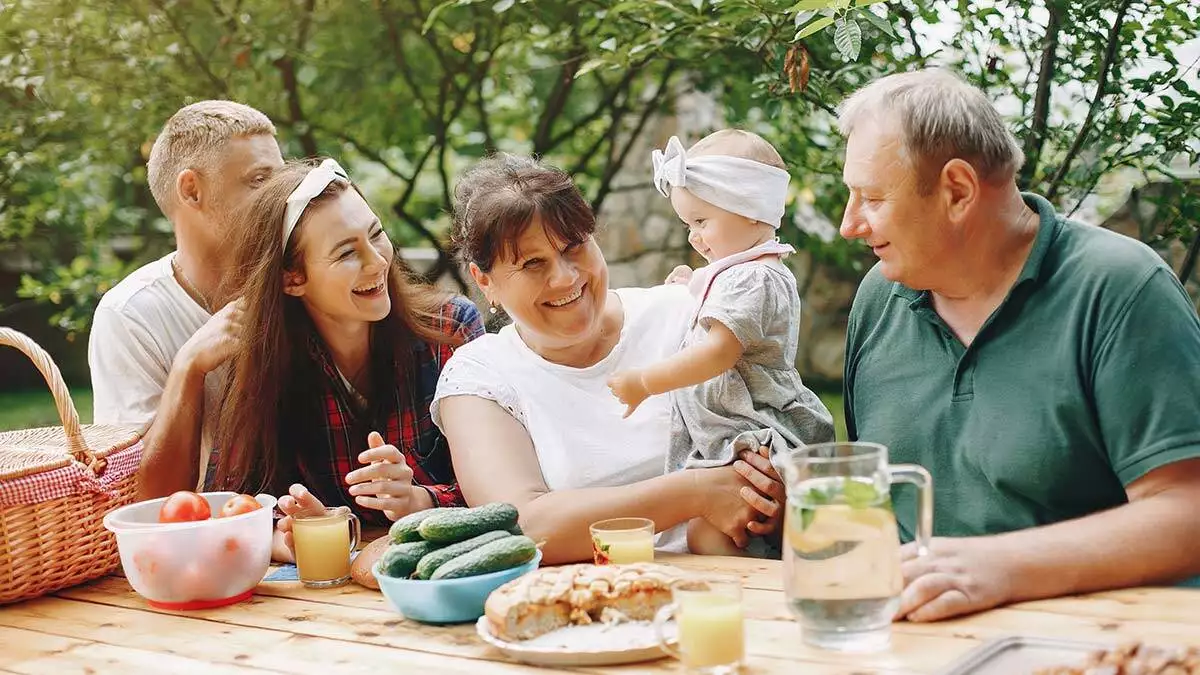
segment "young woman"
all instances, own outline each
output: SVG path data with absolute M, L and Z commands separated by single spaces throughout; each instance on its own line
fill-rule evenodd
M 209 472 L 212 488 L 288 495 L 281 498 L 276 558 L 289 559 L 291 514 L 329 504 L 349 504 L 366 524 L 384 525 L 413 511 L 462 503 L 445 440 L 430 418 L 429 408 L 441 369 L 456 347 L 484 333 L 479 314 L 471 302 L 410 281 L 377 217 L 337 163 L 326 158 L 322 163 L 294 162 L 273 174 L 238 218 L 234 231 L 245 233 L 238 247 L 241 295 L 244 328 L 221 412 L 217 448 Z

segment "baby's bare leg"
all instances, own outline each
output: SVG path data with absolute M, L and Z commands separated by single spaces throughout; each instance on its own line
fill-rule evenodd
M 689 551 L 694 554 L 707 555 L 744 556 L 748 555 L 743 549 L 739 549 L 730 538 L 710 523 L 701 518 L 695 518 L 688 523 L 687 538 Z

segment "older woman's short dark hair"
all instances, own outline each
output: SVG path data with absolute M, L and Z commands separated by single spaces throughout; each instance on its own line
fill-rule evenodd
M 483 159 L 466 172 L 457 183 L 454 196 L 454 222 L 452 241 L 462 262 L 473 263 L 487 273 L 498 260 L 513 260 L 521 256 L 516 244 L 528 226 L 537 219 L 551 237 L 566 243 L 579 243 L 594 233 L 596 226 L 595 214 L 569 175 L 564 171 L 527 156 L 496 154 Z

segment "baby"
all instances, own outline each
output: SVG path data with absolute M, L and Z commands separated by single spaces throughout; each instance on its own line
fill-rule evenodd
M 654 183 L 689 229 L 688 241 L 710 264 L 693 272 L 685 267 L 676 268 L 667 283 L 687 283 L 698 304 L 680 352 L 647 368 L 616 373 L 607 384 L 631 414 L 648 396 L 672 392 L 674 413 L 667 471 L 732 464 L 741 451 L 767 447 L 771 454 L 835 438 L 832 416 L 816 395 L 804 386 L 794 364 L 799 341 L 800 303 L 795 278 L 780 259 L 795 250 L 775 237 L 784 213 L 789 175 L 777 150 L 756 134 L 738 130 L 722 130 L 707 136 L 685 152 L 678 138 L 671 137 L 665 152 L 654 150 Z M 729 538 L 705 520 L 695 519 L 688 526 L 688 545 L 692 553 L 778 557 L 778 549 L 757 536 L 744 552 Z

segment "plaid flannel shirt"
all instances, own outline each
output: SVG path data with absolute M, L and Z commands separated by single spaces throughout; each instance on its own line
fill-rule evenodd
M 281 439 L 292 435 L 297 453 L 297 479 L 326 504 L 346 503 L 366 524 L 383 525 L 389 524 L 382 512 L 357 506 L 344 479 L 346 473 L 363 466 L 356 457 L 367 448 L 367 434 L 377 430 L 387 443 L 400 449 L 413 473 L 413 483 L 427 490 L 435 507 L 465 505 L 454 474 L 447 442 L 430 417 L 430 409 L 440 372 L 455 349 L 450 344 L 434 345 L 418 340 L 407 349 L 396 348 L 393 354 L 383 353 L 384 361 L 371 363 L 394 375 L 374 384 L 385 396 L 372 396 L 368 411 L 357 410 L 322 341 L 314 334 L 309 341 L 308 353 L 316 367 L 316 391 L 305 396 L 319 395 L 321 414 L 318 420 L 280 419 Z M 444 305 L 440 327 L 447 336 L 459 335 L 466 342 L 485 333 L 480 315 L 473 302 L 457 296 Z M 314 411 L 308 406 L 294 406 L 293 411 Z M 295 432 L 302 429 L 308 438 L 299 438 Z

